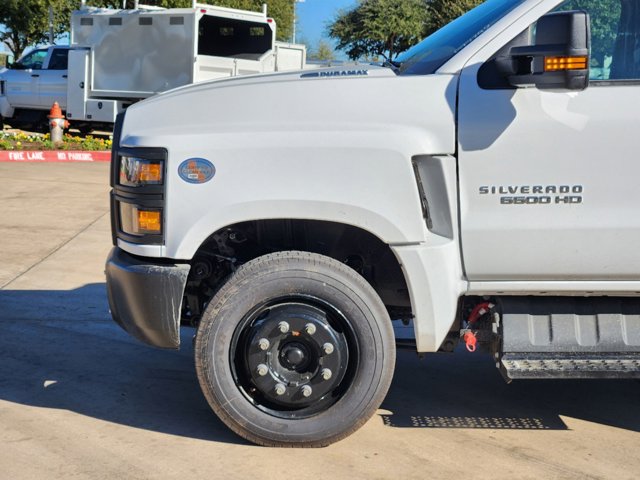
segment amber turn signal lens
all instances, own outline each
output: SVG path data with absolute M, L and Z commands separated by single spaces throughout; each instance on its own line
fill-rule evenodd
M 545 61 L 544 70 L 547 72 L 570 70 L 583 70 L 588 68 L 587 64 L 588 58 L 585 56 L 572 56 L 570 57 L 545 57 Z
M 161 233 L 161 215 L 159 211 L 150 211 L 138 210 L 138 223 L 140 231 L 144 231 L 146 233 Z
M 120 222 L 120 229 L 123 233 L 136 236 L 147 235 L 158 235 L 162 234 L 162 209 L 149 209 L 129 203 L 123 202 L 119 202 Z
M 162 169 L 160 163 L 149 163 L 145 164 L 141 164 L 141 170 L 139 176 L 141 183 L 154 184 L 158 184 L 162 183 Z
M 138 187 L 150 185 L 163 185 L 163 160 L 149 160 L 136 157 L 122 156 L 120 159 L 119 184 L 127 187 Z

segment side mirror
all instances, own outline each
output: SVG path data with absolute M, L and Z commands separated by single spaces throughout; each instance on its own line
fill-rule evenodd
M 589 14 L 583 11 L 551 12 L 537 21 L 534 45 L 511 47 L 508 55 L 496 59 L 498 69 L 504 74 L 511 85 L 518 87 L 534 86 L 540 89 L 585 90 L 589 83 L 590 43 L 591 39 Z

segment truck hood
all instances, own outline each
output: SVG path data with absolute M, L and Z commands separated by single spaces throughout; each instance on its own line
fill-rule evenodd
M 219 87 L 240 86 L 238 85 L 288 82 L 304 79 L 308 80 L 315 79 L 366 77 L 394 77 L 395 75 L 391 69 L 377 65 L 367 64 L 354 64 L 349 66 L 329 67 L 308 70 L 248 75 L 237 76 L 229 78 L 217 79 L 184 86 L 160 93 L 157 95 L 145 101 L 149 102 L 155 99 L 194 90 L 209 89 Z
M 308 132 L 345 132 L 422 131 L 423 144 L 418 152 L 429 154 L 446 154 L 455 152 L 455 129 L 454 116 L 457 79 L 453 75 L 398 76 L 390 68 L 368 65 L 347 66 L 243 77 L 205 82 L 165 92 L 134 105 L 128 108 L 122 132 L 121 146 L 161 146 L 166 148 L 170 137 L 186 140 L 193 135 L 235 133 L 245 135 L 264 132 Z

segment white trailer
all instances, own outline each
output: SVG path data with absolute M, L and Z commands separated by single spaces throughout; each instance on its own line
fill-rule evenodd
M 14 68 L 0 74 L 4 95 L 0 95 L 0 115 L 13 124 L 20 124 L 21 117 L 32 123 L 43 121 L 54 100 L 65 108 L 68 119 L 78 127 L 101 123 L 114 123 L 117 114 L 132 103 L 170 89 L 198 82 L 241 75 L 304 69 L 306 62 L 306 46 L 276 41 L 276 22 L 267 16 L 266 5 L 260 13 L 193 3 L 192 8 L 170 9 L 144 6 L 120 10 L 84 6 L 71 15 L 70 47 L 51 47 L 47 49 L 68 56 L 68 71 L 65 57 L 64 68 L 55 72 L 60 84 L 58 98 L 39 96 L 35 85 L 25 90 L 24 85 L 31 85 L 45 73 L 48 63 L 40 61 L 38 65 L 25 65 L 19 59 Z M 40 55 L 47 55 L 45 48 Z

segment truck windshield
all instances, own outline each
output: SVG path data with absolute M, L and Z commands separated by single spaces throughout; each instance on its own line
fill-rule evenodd
M 40 50 L 35 50 L 26 55 L 25 55 L 16 62 L 13 67 L 15 69 L 41 69 L 48 52 L 47 49 L 38 49 Z
M 451 22 L 399 56 L 396 61 L 400 66 L 398 73 L 402 75 L 424 75 L 433 73 L 457 53 L 494 24 L 501 18 L 526 0 L 487 0 L 474 9 Z

